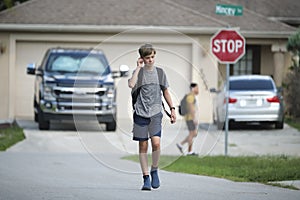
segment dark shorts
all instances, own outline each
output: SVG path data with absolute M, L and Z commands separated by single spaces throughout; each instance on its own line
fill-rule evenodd
M 195 124 L 193 120 L 188 120 L 187 122 L 186 120 L 187 127 L 189 131 L 193 131 L 197 129 L 196 128 Z
M 134 113 L 133 118 L 134 122 L 133 129 L 133 140 L 140 141 L 145 141 L 154 136 L 156 136 L 161 137 L 162 121 L 163 114 L 161 112 L 149 118 L 139 116 Z

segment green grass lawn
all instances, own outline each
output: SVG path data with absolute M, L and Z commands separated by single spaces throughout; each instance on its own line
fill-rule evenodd
M 217 156 L 198 158 L 199 157 L 182 156 L 177 161 L 166 167 L 163 169 L 170 171 L 177 172 L 181 172 L 193 174 L 198 174 L 217 177 L 230 179 L 235 181 L 260 182 L 265 183 L 271 181 L 294 180 L 300 180 L 300 158 L 281 156 L 269 156 L 241 157 L 233 157 Z
M 172 163 L 162 169 L 169 171 L 192 174 L 210 176 L 228 179 L 234 181 L 267 183 L 273 181 L 296 180 L 300 180 L 300 158 L 283 156 L 242 156 L 236 157 L 214 156 L 201 157 L 193 156 L 182 156 L 177 159 L 173 156 L 161 156 L 160 162 L 162 167 L 166 163 Z M 138 161 L 138 156 L 130 156 L 124 158 L 135 161 Z
M 25 139 L 25 137 L 23 133 L 23 129 L 15 125 L 11 125 L 13 126 L 5 128 L 0 128 L 0 151 L 4 151 L 11 146 L 24 139 Z
M 298 118 L 299 119 L 295 119 L 289 118 L 287 117 L 285 121 L 286 123 L 290 125 L 290 126 L 295 128 L 300 131 L 300 119 Z

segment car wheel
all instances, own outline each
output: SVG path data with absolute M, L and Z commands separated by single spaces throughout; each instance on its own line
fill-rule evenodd
M 41 109 L 38 107 L 38 121 L 39 129 L 42 130 L 49 130 L 50 126 L 50 122 L 44 119 L 43 113 Z
M 282 121 L 278 121 L 280 122 L 276 122 L 275 125 L 275 129 L 283 129 L 284 127 L 284 122 Z
M 106 124 L 106 131 L 115 131 L 116 129 L 116 122 L 114 119 L 114 121 L 107 123 Z

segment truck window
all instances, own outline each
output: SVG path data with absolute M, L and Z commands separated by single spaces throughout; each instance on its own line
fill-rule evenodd
M 60 56 L 55 59 L 52 65 L 52 70 L 55 71 L 63 71 L 76 72 L 78 69 L 79 68 L 78 63 L 75 59 L 69 56 Z
M 104 73 L 106 68 L 99 58 L 91 56 L 89 56 L 84 58 L 83 58 L 80 65 L 80 72 L 86 72 L 84 71 L 91 72 L 95 72 L 100 74 Z
M 46 69 L 47 71 L 64 73 L 94 73 L 98 74 L 105 75 L 110 73 L 110 69 L 106 60 L 104 57 L 98 54 L 93 54 L 78 52 L 73 53 L 65 52 L 67 53 L 63 53 L 59 52 L 61 53 L 52 53 L 49 57 L 48 61 L 46 65 Z

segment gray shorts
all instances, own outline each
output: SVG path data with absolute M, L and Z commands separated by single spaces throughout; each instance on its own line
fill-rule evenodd
M 196 130 L 196 126 L 193 120 L 188 120 L 187 122 L 186 120 L 187 127 L 189 131 L 193 131 Z
M 133 118 L 134 122 L 133 129 L 133 140 L 140 141 L 145 141 L 154 136 L 156 136 L 161 137 L 162 121 L 163 114 L 161 112 L 149 118 L 147 118 L 137 115 L 134 112 Z

